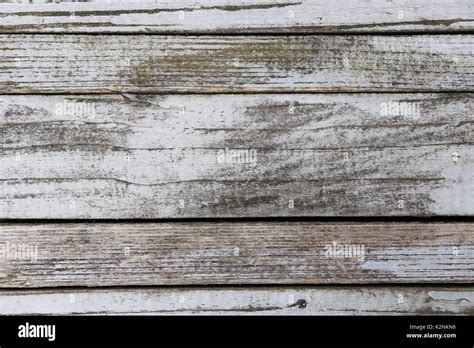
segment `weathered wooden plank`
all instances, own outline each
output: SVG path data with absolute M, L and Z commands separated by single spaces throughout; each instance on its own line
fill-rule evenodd
M 443 288 L 409 287 L 311 288 L 292 287 L 266 288 L 243 288 L 207 288 L 189 289 L 184 288 L 124 289 L 74 289 L 40 290 L 0 291 L 0 315 L 7 315 L 139 315 L 183 315 L 190 314 L 213 315 L 418 315 L 474 315 L 474 291 L 472 287 L 447 287 Z
M 394 36 L 167 36 L 145 35 L 24 35 L 0 35 L 0 89 L 1 93 L 161 92 L 223 92 L 340 91 L 472 91 L 474 86 L 474 57 L 473 53 L 474 35 Z
M 18 1 L 4 1 L 0 6 L 0 32 L 7 33 L 30 32 L 87 33 L 129 33 L 140 32 L 171 33 L 272 33 L 280 32 L 299 33 L 349 32 L 354 33 L 392 32 L 465 31 L 474 29 L 474 7 L 471 0 L 386 0 L 382 1 L 358 0 L 330 1 L 318 0 L 229 0 L 224 2 L 219 0 L 177 0 L 106 1 L 84 1 L 80 2 L 22 0 Z
M 424 283 L 472 283 L 474 279 L 474 223 L 384 223 L 238 222 L 189 222 L 185 223 L 147 223 L 95 224 L 91 223 L 43 224 L 0 224 L 0 288 L 16 288 L 70 286 L 183 285 L 274 284 L 335 284 Z
M 55 96 L 0 96 L 0 162 L 0 218 L 165 218 L 190 217 L 332 216 L 474 215 L 474 111 L 473 94 L 363 94 L 293 95 L 199 95 L 175 96 L 141 95 Z

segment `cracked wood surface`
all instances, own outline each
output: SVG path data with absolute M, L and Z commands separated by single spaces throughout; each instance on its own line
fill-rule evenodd
M 158 1 L 153 0 L 129 1 L 120 0 L 111 2 L 99 1 L 72 2 L 58 1 L 24 1 L 4 1 L 0 6 L 0 32 L 9 33 L 39 32 L 46 33 L 332 33 L 337 32 L 356 33 L 405 32 L 462 32 L 474 29 L 474 6 L 471 0 L 380 0 L 376 1 L 364 0 L 340 0 L 336 1 L 314 0 L 232 0 L 228 1 L 210 0 L 200 0 Z
M 0 223 L 0 257 L 0 288 L 32 288 L 67 286 L 90 286 L 218 285 L 309 284 L 355 284 L 472 283 L 474 279 L 474 225 L 467 223 L 354 223 L 270 222 L 188 222 L 184 223 L 104 223 L 23 224 Z
M 472 216 L 474 212 L 474 140 L 473 85 L 474 7 L 471 0 L 419 0 L 409 1 L 234 0 L 120 1 L 111 2 L 5 1 L 0 4 L 0 138 L 0 219 L 127 219 L 322 216 Z M 474 293 L 471 285 L 474 280 L 474 223 L 347 223 L 223 221 L 219 222 L 77 223 L 62 223 L 0 222 L 0 314 L 192 314 L 377 315 L 474 314 Z M 221 151 L 256 151 L 256 163 L 221 162 Z M 227 94 L 232 93 L 339 92 L 335 94 Z M 376 35 L 293 35 L 298 33 L 369 34 Z M 344 94 L 340 92 L 392 92 L 388 94 Z M 138 93 L 191 93 L 187 95 L 159 95 Z M 171 288 L 175 286 L 237 286 Z
M 0 170 L 0 219 L 151 218 L 305 216 L 397 216 L 474 215 L 474 165 L 473 94 L 462 94 L 401 94 L 261 95 L 198 95 L 172 96 L 148 95 L 0 96 L 1 165 Z M 404 104 L 412 107 L 408 112 L 399 112 Z M 387 105 L 398 105 L 400 109 L 385 110 Z M 229 156 L 236 150 L 244 151 L 243 155 Z
M 472 315 L 474 311 L 474 291 L 472 287 L 379 287 L 337 288 L 297 287 L 253 288 L 239 287 L 241 288 L 155 289 L 76 289 L 0 291 L 0 315 L 32 315 L 36 314 L 51 315 L 177 315 L 189 314 L 212 315 L 417 315 Z
M 177 92 L 188 93 L 205 92 L 223 93 L 234 92 L 314 92 L 329 91 L 333 92 L 374 91 L 472 91 L 474 84 L 474 57 L 472 50 L 474 39 L 473 35 L 369 36 L 169 36 L 145 35 L 15 35 L 0 35 L 0 92 L 5 93 L 38 93 Z

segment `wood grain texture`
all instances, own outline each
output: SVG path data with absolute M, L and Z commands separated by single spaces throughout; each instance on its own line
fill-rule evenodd
M 164 218 L 215 217 L 316 216 L 385 216 L 474 215 L 474 111 L 473 94 L 333 94 L 329 95 L 204 95 L 169 96 L 147 95 L 52 96 L 0 96 L 0 219 L 52 218 Z M 387 112 L 386 105 L 399 106 Z M 232 157 L 232 151 L 244 151 Z
M 17 288 L 71 286 L 207 285 L 250 284 L 331 284 L 430 283 L 472 283 L 474 279 L 474 225 L 467 223 L 322 223 L 300 222 L 190 222 L 186 223 L 114 223 L 14 224 L 4 223 L 0 224 L 0 288 Z
M 474 57 L 473 53 L 474 35 L 386 36 L 168 36 L 146 35 L 24 35 L 0 35 L 0 92 L 5 93 L 160 92 L 270 92 L 373 91 L 472 91 L 474 86 Z
M 322 0 L 232 0 L 223 2 L 218 0 L 200 0 L 158 1 L 152 0 L 130 1 L 121 0 L 112 2 L 98 1 L 67 2 L 63 1 L 24 1 L 4 1 L 0 6 L 0 32 L 7 33 L 35 32 L 60 33 L 204 33 L 310 33 L 343 32 L 351 33 L 410 32 L 466 31 L 474 29 L 474 7 L 471 0 L 381 0 L 377 1 L 363 0 L 340 0 L 331 2 Z
M 474 292 L 473 287 L 447 288 L 405 287 L 316 288 L 316 287 L 242 288 L 238 288 L 162 289 L 69 289 L 24 291 L 0 291 L 0 315 L 184 315 L 188 314 L 211 315 L 417 315 L 472 315 L 474 311 Z

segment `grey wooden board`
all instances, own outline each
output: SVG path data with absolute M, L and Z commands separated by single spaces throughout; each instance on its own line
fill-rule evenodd
M 299 32 L 310 33 L 333 32 L 363 33 L 384 32 L 402 32 L 465 31 L 474 29 L 474 6 L 471 0 L 385 0 L 381 1 L 359 0 L 328 1 L 322 0 L 234 0 L 227 1 L 213 0 L 186 0 L 106 1 L 69 2 L 59 1 L 52 3 L 34 0 L 32 4 L 27 0 L 21 1 L 10 1 L 0 4 L 0 32 L 12 33 L 25 32 L 96 33 L 152 32 L 157 33 L 256 33 Z
M 189 314 L 212 315 L 417 315 L 474 315 L 474 291 L 472 287 L 401 287 L 362 287 L 356 288 L 334 287 L 306 287 L 250 288 L 190 288 L 102 289 L 75 289 L 0 291 L 0 315 L 7 315 L 139 315 L 182 315 Z
M 474 283 L 474 225 L 467 223 L 323 223 L 298 222 L 190 222 L 186 223 L 105 223 L 21 224 L 1 223 L 0 228 L 0 288 L 33 288 L 64 286 L 98 286 L 272 284 L 297 284 Z
M 474 86 L 474 35 L 382 36 L 173 36 L 139 35 L 0 35 L 0 93 L 161 92 L 270 92 L 373 91 L 472 91 Z
M 53 218 L 154 218 L 299 216 L 381 216 L 474 215 L 474 129 L 473 94 L 361 94 L 293 95 L 143 95 L 55 96 L 0 96 L 0 219 Z M 237 150 L 244 151 L 242 156 L 222 156 Z M 393 107 L 386 113 L 387 104 Z

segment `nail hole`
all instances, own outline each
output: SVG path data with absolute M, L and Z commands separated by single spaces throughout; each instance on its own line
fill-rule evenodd
M 307 304 L 306 300 L 302 299 L 300 299 L 296 302 L 296 306 L 298 306 L 298 308 L 302 309 L 306 308 Z

